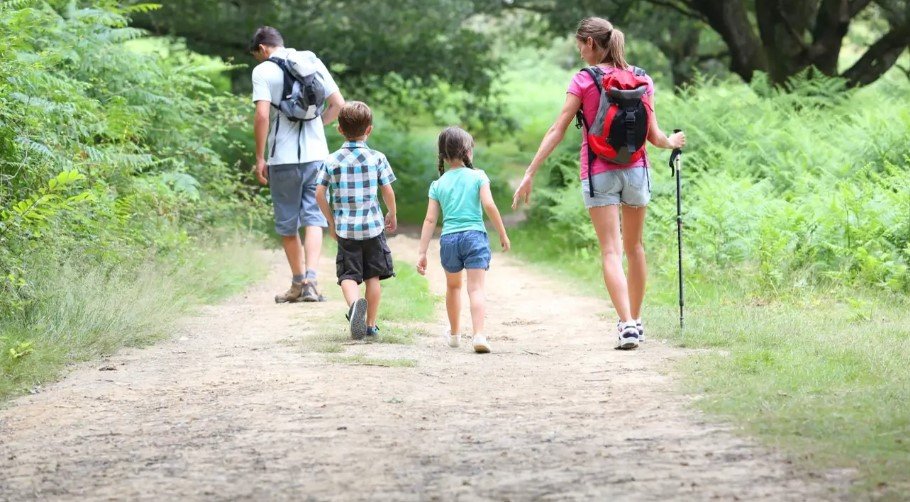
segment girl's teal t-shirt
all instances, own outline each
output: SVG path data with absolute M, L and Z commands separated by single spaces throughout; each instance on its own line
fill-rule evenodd
M 443 217 L 443 224 L 442 235 L 471 230 L 486 232 L 483 220 L 480 198 L 480 189 L 491 182 L 483 170 L 461 167 L 447 171 L 437 180 L 431 183 L 429 191 L 429 198 L 439 202 Z

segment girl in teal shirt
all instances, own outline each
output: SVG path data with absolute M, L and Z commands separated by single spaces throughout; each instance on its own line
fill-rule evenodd
M 490 353 L 490 346 L 484 334 L 485 297 L 484 279 L 491 260 L 491 252 L 481 210 L 481 206 L 498 231 L 503 251 L 510 250 L 510 243 L 502 219 L 491 194 L 490 181 L 484 171 L 476 169 L 472 165 L 474 141 L 470 134 L 458 127 L 449 127 L 439 135 L 438 142 L 440 178 L 430 185 L 428 210 L 422 229 L 417 269 L 420 274 L 426 274 L 427 260 L 426 253 L 441 211 L 443 216 L 443 226 L 440 242 L 440 259 L 447 278 L 446 306 L 450 327 L 446 332 L 446 339 L 450 347 L 458 347 L 460 343 L 459 327 L 463 270 L 467 270 L 467 285 L 473 325 L 473 349 L 479 353 Z

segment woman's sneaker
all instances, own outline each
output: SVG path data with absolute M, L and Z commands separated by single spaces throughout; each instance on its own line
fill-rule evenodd
M 363 339 L 367 333 L 366 317 L 367 309 L 367 300 L 364 298 L 360 298 L 352 304 L 347 315 L 350 325 L 350 330 L 352 338 L 358 340 Z
M 488 353 L 491 351 L 490 347 L 484 335 L 474 335 L 473 340 L 473 347 L 476 353 Z
M 617 344 L 615 348 L 619 350 L 632 350 L 638 348 L 640 342 L 638 330 L 634 322 L 624 323 L 620 323 L 618 326 L 618 337 Z
M 452 334 L 450 329 L 447 329 L 445 332 L 444 338 L 450 348 L 458 348 L 460 345 L 460 334 Z
M 636 321 L 636 327 L 638 331 L 639 335 L 639 343 L 643 343 L 645 340 L 645 335 L 642 322 L 639 320 L 640 321 Z

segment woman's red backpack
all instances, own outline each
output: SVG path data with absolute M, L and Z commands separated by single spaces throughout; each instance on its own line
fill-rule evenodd
M 595 66 L 583 69 L 591 76 L 599 91 L 600 100 L 597 112 L 592 124 L 588 124 L 581 109 L 577 115 L 579 124 L 583 124 L 587 140 L 589 158 L 588 167 L 589 188 L 593 198 L 592 170 L 595 157 L 599 157 L 616 164 L 628 164 L 636 162 L 644 156 L 646 140 L 653 108 L 647 93 L 649 82 L 643 69 L 634 67 L 630 70 L 616 69 L 606 74 L 601 68 Z

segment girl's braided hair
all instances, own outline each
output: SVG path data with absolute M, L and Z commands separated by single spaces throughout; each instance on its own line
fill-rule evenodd
M 440 176 L 444 175 L 445 170 L 444 166 L 445 160 L 459 160 L 463 161 L 464 165 L 473 169 L 472 163 L 470 159 L 469 152 L 474 148 L 474 140 L 469 133 L 457 126 L 450 126 L 443 130 L 438 137 L 438 168 Z

